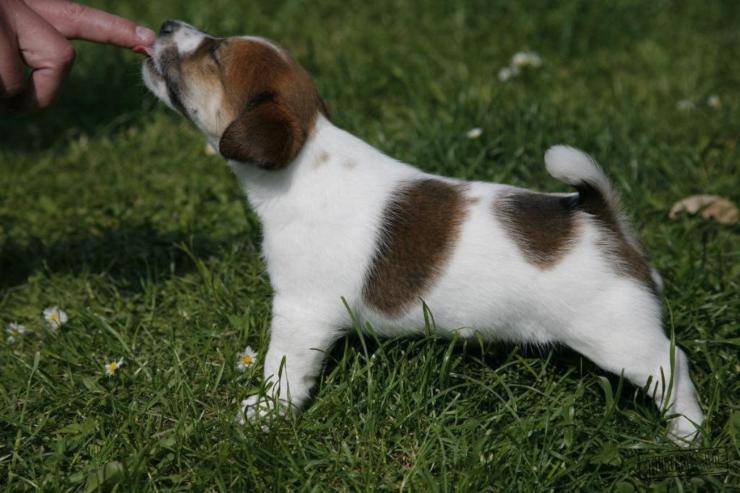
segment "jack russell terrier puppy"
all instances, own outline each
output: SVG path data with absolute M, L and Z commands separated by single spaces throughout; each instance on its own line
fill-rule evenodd
M 277 403 L 281 410 L 304 405 L 322 367 L 326 352 L 353 325 L 343 298 L 354 315 L 382 335 L 423 334 L 425 302 L 441 334 L 540 344 L 565 344 L 608 371 L 622 375 L 648 391 L 672 416 L 668 435 L 685 444 L 695 437 L 704 418 L 690 378 L 687 356 L 677 347 L 673 355 L 662 325 L 661 281 L 624 215 L 619 212 L 617 194 L 601 168 L 585 153 L 564 145 L 550 148 L 544 158 L 547 171 L 556 179 L 574 187 L 576 193 L 560 194 L 541 193 L 499 184 L 462 180 L 433 175 L 389 157 L 331 123 L 310 75 L 281 48 L 266 39 L 249 36 L 218 38 L 178 21 L 165 22 L 143 65 L 144 83 L 159 99 L 194 123 L 227 160 L 264 227 L 263 250 L 274 293 L 269 347 L 264 362 L 264 379 L 272 384 L 267 400 L 252 396 L 243 401 L 237 421 L 258 417 Z

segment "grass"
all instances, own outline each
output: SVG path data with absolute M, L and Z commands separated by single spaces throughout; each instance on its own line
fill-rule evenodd
M 313 73 L 337 123 L 389 153 L 429 171 L 555 191 L 564 189 L 546 175 L 541 157 L 549 144 L 570 143 L 593 153 L 610 174 L 666 282 L 667 329 L 687 351 L 708 418 L 701 446 L 724 448 L 731 461 L 729 474 L 658 480 L 639 479 L 634 447 L 656 453 L 676 450 L 663 436 L 666 421 L 643 394 L 573 353 L 555 347 L 536 351 L 501 344 L 453 343 L 432 338 L 381 340 L 352 336 L 340 342 L 324 372 L 312 406 L 298 419 L 277 420 L 268 432 L 232 424 L 238 401 L 259 387 L 259 370 L 236 372 L 235 356 L 247 343 L 265 353 L 271 292 L 259 253 L 260 227 L 220 158 L 204 154 L 204 139 L 184 121 L 155 102 L 139 82 L 137 56 L 107 47 L 78 44 L 78 61 L 61 101 L 43 115 L 0 121 L 0 324 L 18 320 L 33 331 L 13 346 L 0 341 L 0 489 L 7 491 L 263 491 L 267 490 L 554 491 L 718 491 L 738 485 L 739 386 L 738 228 L 691 217 L 667 220 L 672 203 L 695 192 L 738 198 L 740 8 L 736 2 L 441 1 L 427 2 L 173 1 L 91 1 L 155 26 L 166 18 L 180 18 L 220 34 L 256 33 L 279 40 Z M 542 54 L 544 67 L 504 84 L 495 75 L 522 48 Z M 70 322 L 56 335 L 45 329 L 40 312 L 54 304 L 70 313 Z M 114 378 L 103 377 L 103 363 L 122 356 L 126 364 Z M 720 95 L 722 106 L 713 110 L 705 102 L 710 94 Z M 479 140 L 464 137 L 472 126 L 484 129 Z M 681 112 L 675 104 L 685 98 L 696 108 Z

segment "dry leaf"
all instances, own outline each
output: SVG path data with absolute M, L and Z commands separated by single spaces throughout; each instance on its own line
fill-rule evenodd
M 680 213 L 685 212 L 692 214 L 700 212 L 702 217 L 708 219 L 712 219 L 723 224 L 735 224 L 738 219 L 738 209 L 730 200 L 714 195 L 695 195 L 683 199 L 673 205 L 669 214 L 670 219 L 676 219 Z

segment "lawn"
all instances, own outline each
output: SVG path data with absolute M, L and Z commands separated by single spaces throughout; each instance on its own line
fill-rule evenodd
M 275 420 L 268 431 L 233 424 L 238 402 L 260 387 L 260 365 L 239 373 L 235 357 L 248 343 L 263 355 L 268 341 L 271 289 L 260 255 L 260 226 L 221 158 L 205 154 L 201 133 L 149 96 L 139 78 L 140 57 L 114 48 L 77 43 L 79 57 L 61 100 L 45 114 L 0 121 L 0 325 L 24 323 L 30 332 L 12 344 L 0 339 L 0 491 L 268 491 L 393 490 L 424 491 L 718 491 L 739 485 L 740 388 L 739 337 L 740 228 L 690 216 L 667 219 L 672 203 L 694 193 L 710 193 L 740 201 L 740 98 L 740 3 L 728 1 L 372 1 L 109 1 L 89 2 L 153 26 L 176 17 L 218 34 L 258 34 L 280 41 L 313 74 L 336 123 L 388 153 L 428 171 L 469 179 L 491 180 L 551 191 L 567 190 L 544 171 L 543 152 L 550 144 L 567 143 L 588 151 L 602 163 L 622 193 L 624 204 L 665 279 L 666 329 L 688 353 L 707 419 L 699 447 L 715 447 L 729 459 L 729 474 L 662 479 L 644 478 L 641 459 L 677 449 L 663 437 L 667 422 L 641 392 L 564 348 L 534 348 L 428 338 L 381 340 L 355 335 L 341 340 L 322 375 L 313 404 L 298 418 Z M 521 49 L 539 52 L 543 65 L 502 83 L 497 73 Z M 65 309 L 70 319 L 58 332 L 47 329 L 41 312 L 52 305 Z M 125 363 L 113 377 L 104 376 L 103 364 L 123 357 Z M 477 126 L 482 134 L 473 140 L 465 134 Z M 716 94 L 720 104 L 706 104 Z

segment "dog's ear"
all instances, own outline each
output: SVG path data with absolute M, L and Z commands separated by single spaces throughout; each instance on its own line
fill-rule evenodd
M 273 93 L 263 93 L 250 100 L 246 107 L 226 129 L 222 135 L 219 146 L 220 153 L 227 159 L 254 164 L 264 169 L 275 170 L 287 166 L 299 152 L 306 138 L 306 131 L 297 115 L 277 99 Z

